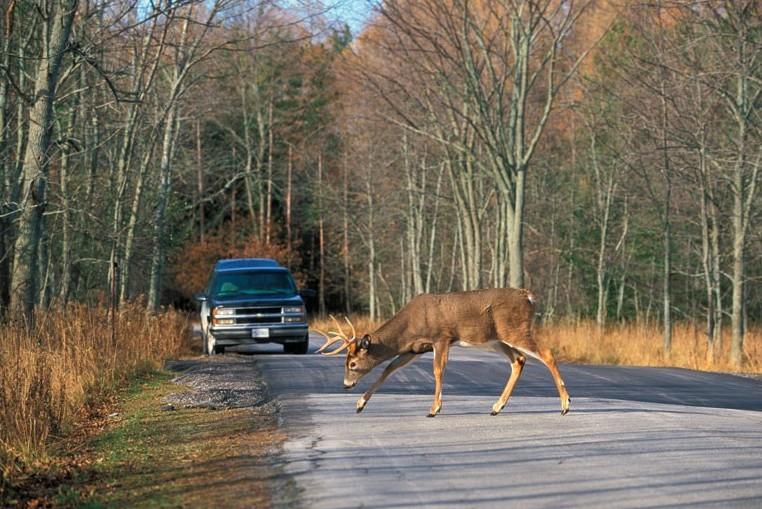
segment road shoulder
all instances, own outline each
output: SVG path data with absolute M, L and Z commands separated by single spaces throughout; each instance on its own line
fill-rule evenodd
M 57 507 L 271 507 L 271 495 L 284 481 L 276 462 L 286 437 L 277 428 L 277 406 L 270 398 L 253 361 L 232 355 L 215 359 L 197 358 L 171 362 L 168 370 L 150 375 L 125 395 L 106 429 L 91 439 L 81 453 L 80 468 L 57 491 L 50 503 Z M 231 381 L 231 376 L 241 380 L 238 384 Z

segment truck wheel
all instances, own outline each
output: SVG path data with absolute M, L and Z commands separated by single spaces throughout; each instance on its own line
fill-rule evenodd
M 302 355 L 307 353 L 309 345 L 309 339 L 306 335 L 302 342 L 296 343 L 285 344 L 284 347 L 285 352 L 288 353 Z
M 206 355 L 213 355 L 218 353 L 218 346 L 216 346 L 216 342 L 214 338 L 211 334 L 207 333 L 204 337 L 203 346 L 203 353 Z

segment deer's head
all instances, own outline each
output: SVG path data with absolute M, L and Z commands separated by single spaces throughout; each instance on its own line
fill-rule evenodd
M 335 318 L 330 316 L 337 329 L 326 334 L 320 331 L 316 331 L 326 338 L 326 343 L 319 348 L 316 352 L 329 356 L 337 355 L 346 349 L 344 381 L 344 389 L 352 389 L 359 380 L 387 358 L 382 355 L 378 345 L 373 345 L 371 338 L 368 334 L 358 338 L 354 327 L 347 317 L 345 319 L 352 332 L 352 337 L 348 336 Z M 339 342 L 342 344 L 333 350 L 327 351 L 329 347 Z

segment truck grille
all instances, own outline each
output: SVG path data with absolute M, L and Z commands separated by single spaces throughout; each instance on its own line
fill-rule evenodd
M 235 310 L 235 314 L 238 315 L 267 314 L 281 314 L 283 308 L 279 307 L 251 307 L 249 308 L 238 308 Z
M 239 308 L 234 311 L 236 316 L 235 320 L 236 324 L 255 324 L 278 323 L 282 323 L 283 320 L 281 307 L 257 307 L 255 308 Z

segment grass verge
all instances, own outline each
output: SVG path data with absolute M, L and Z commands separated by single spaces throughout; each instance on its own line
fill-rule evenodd
M 174 374 L 162 371 L 146 374 L 135 380 L 119 397 L 118 410 L 111 413 L 111 418 L 105 429 L 76 447 L 72 443 L 64 444 L 57 467 L 28 478 L 24 500 L 6 500 L 6 504 L 22 503 L 27 507 L 82 508 L 134 507 L 139 508 L 212 507 L 268 507 L 270 499 L 268 484 L 274 473 L 270 459 L 283 440 L 273 416 L 255 414 L 247 409 L 213 410 L 198 408 L 172 409 L 163 403 L 164 396 L 187 389 L 170 382 Z M 30 491 L 37 497 L 29 497 Z
M 0 329 L 0 501 L 15 479 L 48 463 L 51 449 L 61 442 L 99 418 L 101 407 L 108 406 L 116 393 L 132 376 L 161 367 L 166 359 L 177 356 L 186 349 L 190 335 L 186 316 L 172 310 L 149 316 L 137 302 L 123 306 L 113 319 L 104 308 L 74 304 L 58 309 L 38 313 L 33 328 L 19 323 L 4 323 Z

